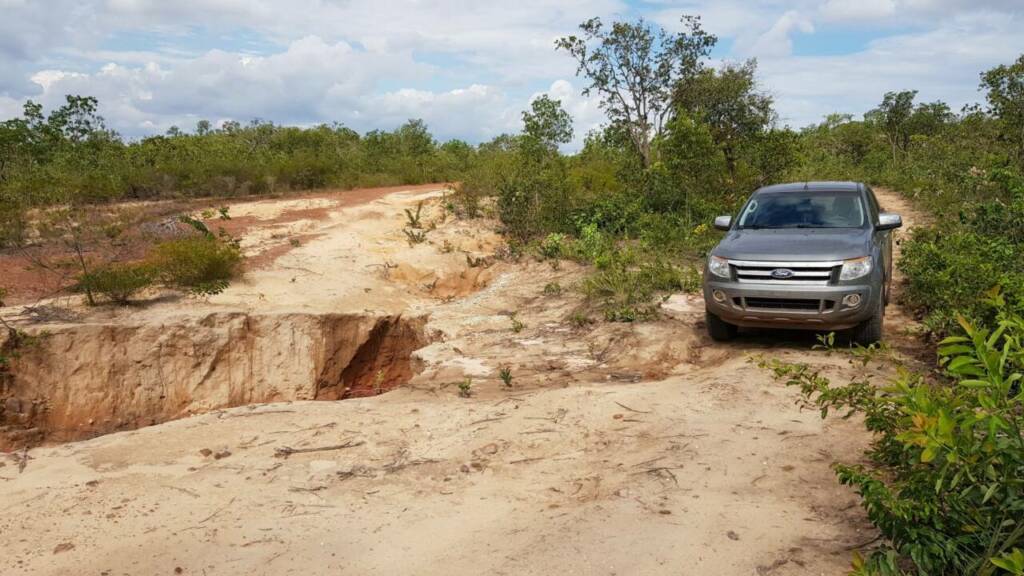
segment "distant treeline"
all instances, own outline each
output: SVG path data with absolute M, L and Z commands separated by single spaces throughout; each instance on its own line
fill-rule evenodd
M 171 128 L 166 134 L 129 142 L 107 128 L 98 111 L 99 102 L 93 97 L 68 96 L 66 103 L 46 116 L 36 102 L 26 102 L 22 116 L 0 123 L 0 191 L 4 201 L 33 205 L 81 201 L 89 202 L 262 193 L 333 186 L 344 187 L 411 184 L 446 180 L 464 171 L 474 148 L 458 140 L 438 144 L 421 120 L 412 120 L 392 131 L 375 130 L 362 135 L 339 124 L 301 128 L 256 121 L 245 124 L 229 121 L 216 128 L 207 121 L 199 121 L 193 131 Z

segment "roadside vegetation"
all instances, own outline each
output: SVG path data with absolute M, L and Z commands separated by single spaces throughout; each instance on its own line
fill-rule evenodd
M 860 416 L 875 438 L 865 455 L 867 464 L 835 464 L 839 481 L 856 489 L 871 520 L 881 533 L 882 543 L 864 554 L 855 553 L 852 574 L 860 576 L 1024 574 L 1024 367 L 1024 317 L 1009 307 L 999 290 L 992 290 L 984 301 L 995 311 L 995 319 L 988 327 L 975 325 L 960 316 L 961 335 L 944 338 L 939 348 L 939 373 L 931 376 L 902 371 L 897 379 L 882 387 L 865 379 L 838 386 L 807 364 L 790 364 L 772 360 L 761 361 L 780 379 L 801 389 L 804 404 L 820 411 L 823 418 L 832 413 Z

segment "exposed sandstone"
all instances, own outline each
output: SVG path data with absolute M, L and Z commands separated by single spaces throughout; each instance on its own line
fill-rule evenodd
M 157 324 L 94 323 L 48 326 L 46 334 L 11 360 L 10 371 L 0 392 L 0 450 L 9 450 L 40 435 L 55 441 L 75 440 L 123 429 L 137 428 L 216 409 L 256 403 L 363 396 L 386 391 L 408 380 L 413 374 L 411 352 L 425 344 L 424 317 L 407 318 L 396 315 L 322 314 L 248 314 L 240 311 L 178 316 Z M 39 430 L 26 439 L 26 430 Z

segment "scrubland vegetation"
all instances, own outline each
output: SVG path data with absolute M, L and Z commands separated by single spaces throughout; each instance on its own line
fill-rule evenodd
M 867 466 L 837 466 L 840 481 L 855 487 L 883 538 L 872 554 L 855 559 L 856 574 L 1024 574 L 1024 351 L 1024 59 L 980 73 L 980 104 L 953 111 L 945 102 L 917 102 L 914 90 L 879 95 L 879 106 L 860 117 L 836 114 L 800 131 L 779 125 L 770 96 L 758 86 L 754 60 L 711 68 L 706 58 L 717 40 L 687 16 L 681 33 L 670 34 L 642 22 L 607 25 L 596 19 L 583 23 L 579 35 L 559 39 L 556 49 L 577 62 L 579 75 L 607 113 L 608 125 L 587 135 L 581 151 L 567 156 L 558 148 L 574 139 L 571 120 L 558 101 L 541 96 L 523 114 L 524 130 L 475 146 L 457 141 L 438 144 L 420 121 L 362 135 L 340 125 L 294 128 L 265 123 L 209 125 L 128 142 L 105 128 L 95 99 L 70 96 L 65 106 L 45 116 L 38 105 L 27 102 L 23 116 L 0 124 L 0 241 L 11 250 L 48 239 L 66 243 L 78 257 L 69 266 L 91 302 L 97 294 L 121 304 L 155 283 L 203 294 L 217 292 L 236 272 L 240 258 L 236 244 L 185 219 L 195 229 L 188 237 L 163 241 L 142 257 L 97 259 L 80 248 L 92 237 L 116 244 L 123 223 L 91 217 L 112 201 L 270 194 L 310 188 L 455 182 L 447 207 L 459 217 L 497 216 L 514 253 L 552 260 L 572 259 L 591 266 L 580 287 L 608 321 L 639 321 L 656 317 L 659 294 L 698 289 L 703 256 L 719 237 L 708 225 L 714 216 L 731 212 L 758 185 L 796 179 L 860 180 L 897 189 L 935 219 L 905 239 L 900 264 L 908 283 L 902 295 L 940 345 L 937 375 L 906 375 L 887 386 L 858 382 L 838 387 L 804 365 L 771 365 L 825 413 L 839 409 L 861 414 L 875 437 Z M 422 242 L 418 213 L 409 212 L 409 243 Z M 579 310 L 570 321 L 582 328 L 592 320 Z M 544 294 L 557 295 L 564 287 L 550 284 Z M 468 397 L 471 381 L 458 387 Z M 511 386 L 511 369 L 501 377 Z

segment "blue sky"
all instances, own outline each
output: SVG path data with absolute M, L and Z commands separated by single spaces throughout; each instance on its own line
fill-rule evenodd
M 131 138 L 162 132 L 174 124 L 190 130 L 200 118 L 218 122 L 256 118 L 301 125 L 338 121 L 359 130 L 394 127 L 410 117 L 424 118 L 439 138 L 462 138 L 475 143 L 520 128 L 520 111 L 540 92 L 559 98 L 574 117 L 578 139 L 604 120 L 596 101 L 582 97 L 571 59 L 553 50 L 554 38 L 573 32 L 581 21 L 596 15 L 608 20 L 642 18 L 674 31 L 682 14 L 701 14 L 706 29 L 720 37 L 711 64 L 758 58 L 761 86 L 775 97 L 782 122 L 799 128 L 834 112 L 860 114 L 876 104 L 886 90 L 918 89 L 922 100 L 944 99 L 955 108 L 979 100 L 978 72 L 1024 54 L 1024 3 L 1020 0 L 658 0 L 643 2 L 616 0 L 522 0 L 512 3 L 439 0 L 0 0 L 0 117 L 14 116 L 29 97 L 55 107 L 68 93 L 97 95 L 109 125 Z

